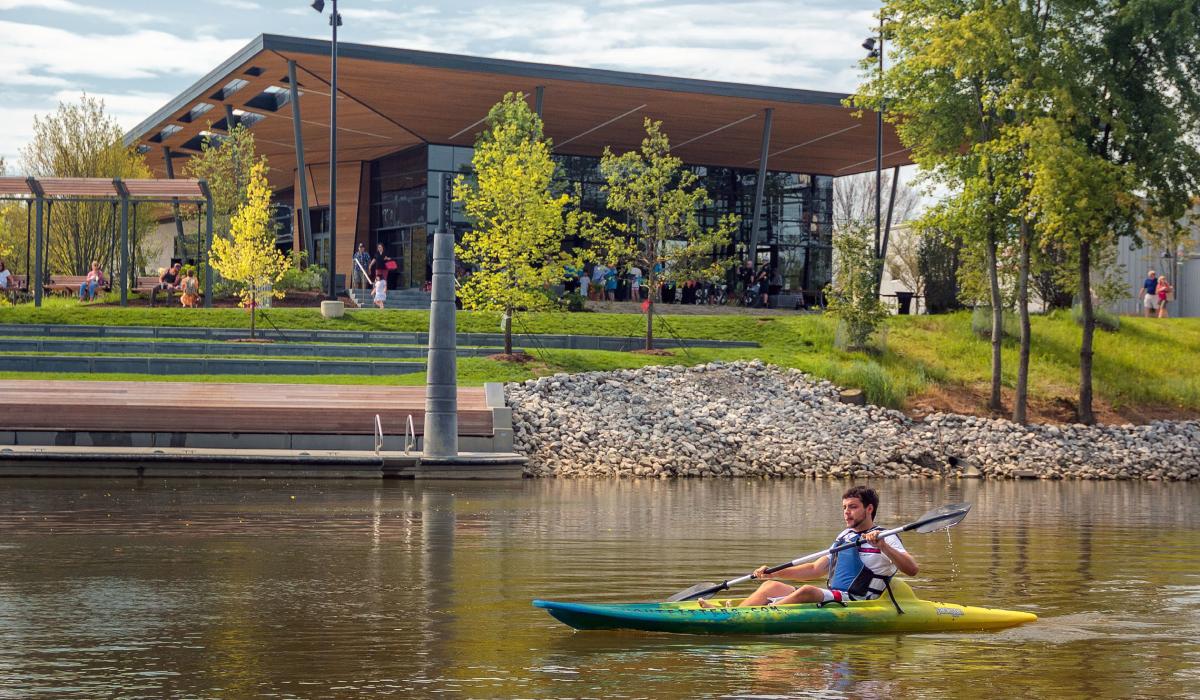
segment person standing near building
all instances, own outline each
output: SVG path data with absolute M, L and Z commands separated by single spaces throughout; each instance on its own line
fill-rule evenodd
M 1142 301 L 1144 309 L 1144 316 L 1148 318 L 1153 316 L 1158 310 L 1157 287 L 1157 278 L 1155 270 L 1148 270 L 1147 278 L 1143 281 L 1142 294 Z
M 596 301 L 603 301 L 605 294 L 605 277 L 608 270 L 607 266 L 601 263 L 596 263 L 593 269 L 591 279 Z
M 589 286 L 590 276 L 587 270 L 587 266 L 585 264 L 579 271 L 578 283 L 580 296 L 584 299 L 589 299 Z
M 359 242 L 353 258 L 354 268 L 352 272 L 352 284 L 355 289 L 365 289 L 369 286 L 368 267 L 371 262 L 371 255 L 367 252 L 365 243 Z

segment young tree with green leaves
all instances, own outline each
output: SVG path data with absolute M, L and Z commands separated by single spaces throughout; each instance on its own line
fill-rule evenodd
M 251 311 L 251 338 L 255 337 L 255 318 L 259 307 L 270 297 L 283 298 L 284 292 L 274 287 L 290 267 L 290 259 L 276 248 L 273 224 L 271 217 L 271 191 L 266 179 L 266 164 L 261 162 L 252 166 L 247 183 L 247 200 L 232 217 L 229 238 L 214 238 L 210 255 L 212 267 L 226 279 L 238 285 L 242 305 Z
M 35 177 L 147 178 L 151 176 L 142 156 L 135 149 L 123 145 L 123 131 L 115 119 L 106 112 L 103 100 L 82 94 L 78 102 L 61 102 L 53 114 L 35 117 L 33 139 L 20 151 L 24 172 Z M 45 260 L 47 272 L 80 275 L 87 273 L 92 261 L 99 261 L 110 273 L 119 257 L 119 209 L 106 202 L 63 202 L 53 203 L 44 237 L 47 244 Z M 140 263 L 157 252 L 148 249 L 147 233 L 154 227 L 153 214 L 149 207 L 139 207 L 131 223 L 130 245 L 132 256 L 131 277 L 136 276 Z
M 691 279 L 719 280 L 730 263 L 728 259 L 719 257 L 718 252 L 727 246 L 740 223 L 739 216 L 728 214 L 712 227 L 704 227 L 699 218 L 700 209 L 712 203 L 705 188 L 701 186 L 695 173 L 683 167 L 682 160 L 670 154 L 669 138 L 661 130 L 661 123 L 647 118 L 644 123 L 646 134 L 640 149 L 617 155 L 606 147 L 599 166 L 607 184 L 607 207 L 626 215 L 625 221 L 611 224 L 630 240 L 624 258 L 635 262 L 644 270 L 651 291 L 646 308 L 645 350 L 653 350 L 654 295 L 660 281 L 682 282 Z
M 226 135 L 208 135 L 203 140 L 200 153 L 191 157 L 185 166 L 189 176 L 206 181 L 213 197 L 214 231 L 218 236 L 229 236 L 232 218 L 248 201 L 248 190 L 254 168 L 260 164 L 267 165 L 267 158 L 257 153 L 254 135 L 242 125 L 237 125 Z M 187 232 L 192 229 L 185 226 L 185 240 L 180 243 L 188 249 Z
M 556 165 L 551 157 L 552 145 L 544 136 L 541 118 L 529 107 L 523 93 L 509 93 L 488 112 L 486 127 L 475 143 L 472 176 L 458 175 L 454 184 L 454 200 L 462 202 L 473 229 L 464 233 L 455 253 L 474 270 L 458 290 L 465 309 L 502 311 L 504 315 L 504 354 L 512 354 L 511 317 L 517 311 L 552 309 L 557 303 L 547 290 L 566 279 L 566 270 L 580 268 L 589 257 L 611 257 L 618 242 L 580 208 L 579 196 L 556 190 L 554 179 Z M 569 235 L 590 245 L 566 250 L 564 244 Z
M 880 262 L 876 256 L 870 228 L 862 223 L 850 227 L 833 240 L 836 273 L 833 281 L 826 291 L 828 302 L 827 311 L 840 321 L 845 334 L 845 350 L 868 350 L 870 338 L 890 314 L 880 299 L 876 287 Z

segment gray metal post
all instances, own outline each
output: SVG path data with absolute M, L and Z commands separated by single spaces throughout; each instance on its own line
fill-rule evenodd
M 537 86 L 535 89 L 535 112 L 540 119 L 542 117 L 544 93 L 544 86 Z
M 337 190 L 336 170 L 337 166 L 337 101 L 338 94 L 337 81 L 337 30 L 340 23 L 340 16 L 337 9 L 337 0 L 333 0 L 330 22 L 332 29 L 331 57 L 330 106 L 330 162 L 328 207 L 330 220 L 329 227 L 329 260 L 328 299 L 337 300 L 336 278 L 337 230 L 336 208 Z
M 234 109 L 233 105 L 228 103 L 223 106 L 225 106 L 226 116 L 226 132 L 229 133 L 238 125 L 238 118 L 234 113 Z
M 180 207 L 178 198 L 172 198 L 172 211 L 176 226 L 178 246 L 181 256 L 186 256 L 187 251 L 184 236 L 185 236 Z M 162 149 L 164 157 L 166 172 L 168 179 L 175 179 L 172 154 L 170 147 L 164 145 Z
M 757 266 L 758 231 L 760 226 L 768 164 L 769 145 L 770 141 L 773 115 L 773 108 L 766 108 L 762 137 L 759 165 L 756 184 L 748 253 L 753 265 Z
M 213 221 L 214 217 L 213 206 L 213 196 L 205 180 L 199 180 L 199 186 L 206 199 L 205 207 L 206 213 L 206 228 L 203 255 L 205 267 L 204 308 L 212 308 L 213 300 L 213 270 L 211 264 L 211 253 L 213 234 Z
M 880 292 L 883 273 L 883 269 L 886 264 L 886 257 L 888 252 L 890 232 L 894 210 L 895 199 L 897 191 L 899 166 L 895 166 L 893 172 L 893 176 L 891 184 L 891 190 L 886 220 L 886 225 L 883 231 L 882 241 L 879 258 L 880 264 L 876 273 L 876 285 L 875 290 L 877 296 Z
M 427 382 L 423 455 L 436 458 L 455 457 L 458 451 L 456 360 L 456 322 L 454 264 L 454 237 L 451 222 L 451 191 L 452 175 L 442 174 L 441 191 L 441 212 L 439 226 L 434 238 L 433 273 L 427 368 Z
M 315 264 L 314 256 L 315 251 L 311 233 L 311 221 L 307 185 L 307 174 L 301 125 L 301 115 L 296 75 L 296 64 L 294 60 L 288 60 L 288 72 L 290 95 L 292 110 L 294 138 L 297 160 L 297 171 L 300 183 L 301 213 L 298 229 L 302 229 L 303 242 L 309 264 Z
M 882 174 L 883 142 L 883 108 L 882 103 L 877 110 L 876 157 L 876 170 L 875 187 L 876 191 L 875 212 L 875 237 L 874 235 L 876 257 L 882 262 L 881 234 Z M 883 18 L 881 13 L 880 21 L 878 58 L 881 81 L 884 73 L 884 47 Z
M 128 302 L 129 236 L 129 198 L 123 194 L 120 200 L 121 204 L 120 233 L 120 246 L 121 250 L 120 265 L 120 306 L 126 306 Z
M 42 279 L 43 240 L 43 191 L 40 185 L 34 178 L 30 177 L 26 181 L 36 197 L 35 213 L 36 217 L 35 232 L 35 248 L 34 267 L 32 271 L 27 270 L 27 287 L 33 290 L 35 307 L 41 307 L 43 290 Z

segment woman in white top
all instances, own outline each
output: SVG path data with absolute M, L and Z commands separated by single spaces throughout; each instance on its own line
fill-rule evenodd
M 387 289 L 386 272 L 379 272 L 377 275 L 374 285 L 373 295 L 374 305 L 381 309 L 385 308 L 385 304 L 387 297 Z
M 7 270 L 5 262 L 0 259 L 0 290 L 6 290 L 10 287 L 11 281 L 11 273 Z

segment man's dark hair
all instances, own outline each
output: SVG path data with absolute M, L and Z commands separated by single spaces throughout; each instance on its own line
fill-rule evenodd
M 842 497 L 843 500 L 853 498 L 860 500 L 864 507 L 870 506 L 873 519 L 878 517 L 878 506 L 879 500 L 876 491 L 872 488 L 864 486 L 854 486 L 847 490 Z

